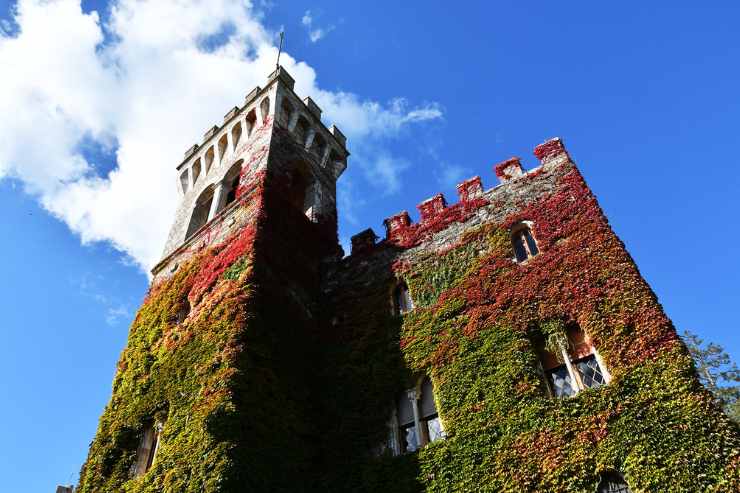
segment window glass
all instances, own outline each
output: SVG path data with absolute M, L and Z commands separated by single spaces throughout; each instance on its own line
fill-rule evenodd
M 419 438 L 417 435 L 415 424 L 412 421 L 412 423 L 401 428 L 401 441 L 402 439 L 401 449 L 402 453 L 407 452 L 411 452 L 416 451 L 419 447 L 420 443 Z
M 536 244 L 529 228 L 525 228 L 522 233 L 525 239 L 527 245 L 529 249 L 530 256 L 534 256 L 538 254 L 538 250 Z
M 445 434 L 440 420 L 438 416 L 435 415 L 426 420 L 426 424 L 429 438 L 429 442 L 433 442 L 437 440 L 445 438 Z
M 550 385 L 556 397 L 565 397 L 575 395 L 575 385 L 572 381 L 566 366 L 563 365 L 546 371 Z
M 398 286 L 396 290 L 396 305 L 398 314 L 403 314 L 413 309 L 413 302 L 410 295 L 408 288 L 405 283 Z
M 513 240 L 514 248 L 517 261 L 521 262 L 527 259 L 528 255 L 524 245 L 524 241 L 522 236 L 519 232 L 515 234 Z
M 594 355 L 591 355 L 576 362 L 575 365 L 576 366 L 580 375 L 583 385 L 587 388 L 597 388 L 607 383 L 606 380 L 602 372 Z

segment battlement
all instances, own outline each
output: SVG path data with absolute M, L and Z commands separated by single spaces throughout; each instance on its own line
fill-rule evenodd
M 383 222 L 385 229 L 385 238 L 376 244 L 378 238 L 371 227 L 351 237 L 351 255 L 366 254 L 378 246 L 391 244 L 402 247 L 410 247 L 455 223 L 463 222 L 472 216 L 478 209 L 491 204 L 489 197 L 500 187 L 528 176 L 534 176 L 547 165 L 554 165 L 571 160 L 561 139 L 554 138 L 535 147 L 533 154 L 540 160 L 540 165 L 526 172 L 519 157 L 513 157 L 494 165 L 493 169 L 499 181 L 498 186 L 484 192 L 481 176 L 475 176 L 460 183 L 456 186 L 458 194 L 458 202 L 452 205 L 448 204 L 443 194 L 439 193 L 421 202 L 417 206 L 420 216 L 418 224 L 413 222 L 408 212 L 404 210 L 387 218 Z
M 320 154 L 323 163 L 330 166 L 336 178 L 346 169 L 346 160 L 349 155 L 346 145 L 346 138 L 335 124 L 327 128 L 321 120 L 322 110 L 310 97 L 300 98 L 293 92 L 295 81 L 281 65 L 268 78 L 268 83 L 264 88 L 257 86 L 248 93 L 242 105 L 232 107 L 225 115 L 221 125 L 214 125 L 205 131 L 202 142 L 194 144 L 185 151 L 183 160 L 176 168 L 178 172 L 178 190 L 184 195 L 195 187 L 197 180 L 209 172 L 214 163 L 219 163 L 235 151 L 237 146 L 250 138 L 255 128 L 268 121 L 277 121 L 293 132 L 298 124 L 299 137 L 307 150 L 311 149 Z M 271 98 L 269 94 L 278 81 L 285 90 Z

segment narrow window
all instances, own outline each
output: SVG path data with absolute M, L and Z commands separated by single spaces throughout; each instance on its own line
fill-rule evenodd
M 414 409 L 416 402 L 416 395 L 415 390 L 403 392 L 398 398 L 397 405 L 397 410 L 400 445 L 398 449 L 401 454 L 415 451 L 419 448 L 421 443 L 417 431 Z
M 187 192 L 189 188 L 189 182 L 188 171 L 186 168 L 180 176 L 180 181 L 183 193 Z
M 232 129 L 231 134 L 232 132 L 232 137 L 233 149 L 236 149 L 242 134 L 242 127 L 240 122 L 239 121 Z
M 523 262 L 532 257 L 536 256 L 539 252 L 536 242 L 532 234 L 530 226 L 525 223 L 521 223 L 512 229 L 512 242 L 514 249 L 516 260 L 519 262 Z
M 597 488 L 597 493 L 631 493 L 631 490 L 621 474 L 615 473 L 608 473 L 603 475 L 601 480 Z
M 270 101 L 268 96 L 261 101 L 260 108 L 262 123 L 267 123 L 269 113 Z
M 413 452 L 429 443 L 445 438 L 445 433 L 436 408 L 433 387 L 431 379 L 425 376 L 415 388 L 404 391 L 397 398 L 395 411 L 389 427 L 389 437 L 388 442 L 395 455 Z M 384 450 L 387 446 L 383 444 L 380 448 Z
M 310 151 L 319 158 L 320 161 L 323 158 L 327 144 L 323 137 L 317 133 L 315 136 L 311 145 Z
M 433 442 L 443 438 L 445 436 L 441 421 L 438 415 L 435 402 L 432 383 L 430 377 L 425 377 L 422 383 L 421 389 L 420 412 L 420 418 L 422 425 L 422 432 L 427 443 Z
M 196 201 L 186 235 L 186 239 L 190 237 L 198 231 L 203 226 L 207 223 L 213 197 L 213 187 L 209 186 L 201 194 Z
M 403 282 L 397 286 L 394 292 L 394 303 L 395 311 L 397 315 L 402 315 L 410 311 L 414 308 L 413 301 L 411 297 L 410 292 L 405 282 Z
M 193 165 L 192 171 L 193 175 L 193 183 L 197 182 L 201 172 L 201 163 L 200 159 L 197 159 Z
M 204 157 L 205 161 L 205 172 L 207 175 L 209 171 L 214 160 L 215 151 L 213 146 L 211 146 L 206 152 Z
M 161 422 L 154 425 L 146 427 L 143 432 L 137 452 L 137 459 L 134 468 L 134 476 L 139 477 L 143 475 L 150 469 L 154 462 L 159 445 L 162 426 Z
M 247 132 L 247 137 L 251 136 L 252 133 L 256 123 L 256 114 L 254 109 L 247 114 L 246 118 Z
M 293 106 L 284 97 L 281 105 L 280 120 L 281 124 L 286 128 L 289 128 L 290 120 L 292 116 L 293 112 Z
M 307 135 L 310 127 L 308 122 L 304 116 L 300 116 L 294 129 L 294 133 L 295 137 L 301 145 L 301 146 L 305 147 Z
M 549 390 L 554 397 L 570 397 L 585 389 L 597 388 L 608 383 L 609 377 L 594 347 L 583 331 L 578 326 L 570 326 L 567 331 L 567 338 L 557 342 L 557 348 L 544 348 L 544 343 L 540 344 L 540 351 L 542 366 Z
M 228 138 L 226 134 L 224 134 L 219 140 L 217 146 L 218 144 L 219 160 L 220 162 L 223 161 L 225 153 L 226 153 L 228 145 Z

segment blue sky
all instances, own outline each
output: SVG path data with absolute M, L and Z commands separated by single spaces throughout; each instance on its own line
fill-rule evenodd
M 2 348 L 0 390 L 0 475 L 9 491 L 49 492 L 57 483 L 74 482 L 110 391 L 116 361 L 126 341 L 127 328 L 149 284 L 143 269 L 161 249 L 174 205 L 174 168 L 185 149 L 267 75 L 274 52 L 268 49 L 281 26 L 287 31 L 285 62 L 298 81 L 298 92 L 310 93 L 349 136 L 350 168 L 339 181 L 342 240 L 370 225 L 382 235 L 382 219 L 405 208 L 418 218 L 414 205 L 440 191 L 455 202 L 454 184 L 478 173 L 487 188 L 496 184 L 492 165 L 516 154 L 529 168 L 535 165 L 533 146 L 553 136 L 562 137 L 610 220 L 676 326 L 721 344 L 740 361 L 740 342 L 734 308 L 740 303 L 737 217 L 740 210 L 737 146 L 740 111 L 740 41 L 736 30 L 740 8 L 729 1 L 712 7 L 691 2 L 626 2 L 610 5 L 591 2 L 426 2 L 423 9 L 413 2 L 332 2 L 270 1 L 246 11 L 239 1 L 223 0 L 210 17 L 202 4 L 170 13 L 178 22 L 178 32 L 150 28 L 161 12 L 140 15 L 141 7 L 121 0 L 123 15 L 113 24 L 107 3 L 66 1 L 63 11 L 28 0 L 25 20 L 14 20 L 12 2 L 0 1 L 3 34 L 0 38 L 0 114 L 0 195 L 7 241 L 0 243 L 0 254 L 6 266 L 0 292 Z M 104 30 L 88 15 L 98 9 Z M 176 38 L 185 31 L 196 41 Z M 45 16 L 58 21 L 46 27 Z

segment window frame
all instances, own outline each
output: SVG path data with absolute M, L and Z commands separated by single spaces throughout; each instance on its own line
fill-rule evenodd
M 433 442 L 445 439 L 446 435 L 443 421 L 440 415 L 436 401 L 433 380 L 429 377 L 424 375 L 418 378 L 414 387 L 406 390 L 394 402 L 393 408 L 389 422 L 389 436 L 386 442 L 391 446 L 391 450 L 394 456 L 398 456 L 415 452 Z M 424 416 L 420 404 L 422 397 L 422 390 L 426 379 L 429 379 L 434 405 L 434 413 Z M 408 399 L 413 413 L 413 422 L 401 424 L 398 415 L 398 402 L 404 398 Z M 413 427 L 417 440 L 417 446 L 412 450 L 406 450 L 404 431 Z M 440 435 L 434 440 L 430 440 L 429 422 L 435 419 L 439 421 L 440 429 Z
M 595 389 L 608 385 L 611 381 L 611 376 L 601 356 L 586 333 L 581 328 L 576 326 L 574 330 L 579 331 L 583 334 L 583 344 L 587 344 L 588 352 L 576 355 L 572 354 L 570 350 L 575 349 L 570 333 L 574 328 L 568 331 L 567 338 L 567 347 L 560 347 L 557 355 L 550 352 L 543 348 L 540 348 L 540 367 L 550 396 L 556 398 L 565 398 L 574 397 L 584 390 Z M 596 362 L 597 367 L 603 378 L 604 382 L 598 385 L 592 386 L 585 385 L 578 364 L 591 359 Z M 570 386 L 573 392 L 570 394 L 558 394 L 553 382 L 551 375 L 562 370 L 564 367 L 570 380 Z M 543 364 L 543 356 L 548 353 L 556 357 L 561 364 L 550 367 L 545 369 Z
M 516 263 L 525 263 L 540 254 L 541 250 L 533 230 L 533 223 L 530 221 L 522 221 L 515 224 L 511 229 L 511 242 L 514 253 L 514 259 Z M 518 241 L 525 256 L 524 258 L 520 258 L 517 245 Z

